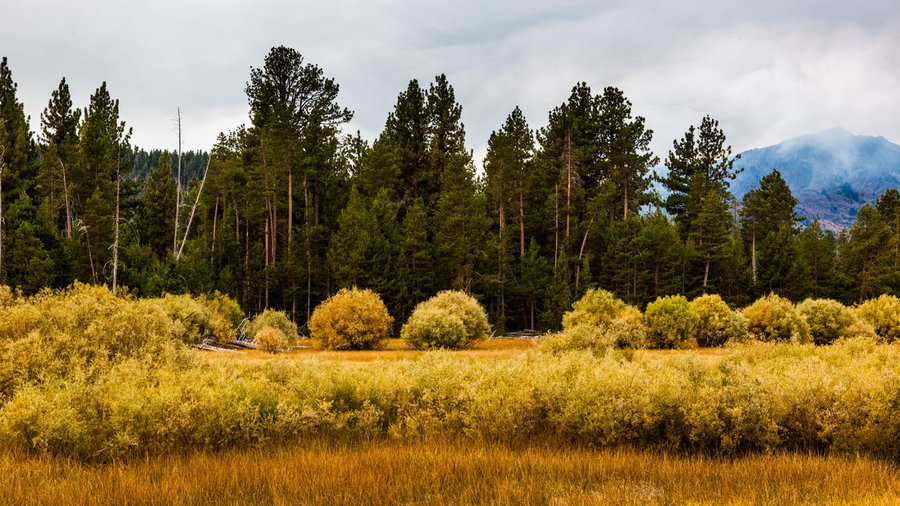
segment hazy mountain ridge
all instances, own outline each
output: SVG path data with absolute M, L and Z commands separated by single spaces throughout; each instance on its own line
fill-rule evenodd
M 859 208 L 866 203 L 874 203 L 886 189 L 900 187 L 900 146 L 892 143 L 883 137 L 857 136 L 841 128 L 836 128 L 821 132 L 791 139 L 776 145 L 745 151 L 734 165 L 744 169 L 731 184 L 731 191 L 739 200 L 748 191 L 758 186 L 759 179 L 774 169 L 778 169 L 798 199 L 798 214 L 810 219 L 817 218 L 827 229 L 838 230 L 850 227 Z

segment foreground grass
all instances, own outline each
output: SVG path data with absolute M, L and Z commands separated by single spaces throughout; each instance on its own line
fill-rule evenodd
M 437 441 L 420 443 L 376 442 L 358 445 L 318 443 L 292 449 L 231 451 L 221 453 L 158 457 L 93 466 L 47 456 L 34 457 L 0 454 L 0 504 L 15 504 L 501 504 L 897 504 L 900 500 L 900 472 L 886 463 L 864 458 L 843 458 L 789 454 L 722 459 L 677 456 L 628 450 L 593 451 L 582 449 L 533 446 L 518 449 L 490 444 Z
M 228 363 L 232 362 L 253 363 L 262 363 L 277 357 L 294 360 L 300 360 L 314 358 L 327 361 L 339 361 L 351 363 L 367 363 L 379 360 L 404 360 L 420 358 L 429 352 L 412 349 L 405 341 L 399 339 L 389 339 L 384 342 L 382 347 L 376 350 L 348 351 L 326 351 L 316 340 L 300 341 L 307 347 L 277 354 L 254 350 L 231 352 L 205 352 L 203 356 L 213 363 Z M 527 339 L 516 339 L 490 339 L 481 341 L 466 349 L 447 352 L 455 356 L 486 359 L 513 359 L 523 356 L 538 341 Z M 692 349 L 662 350 L 636 350 L 637 355 L 652 357 L 681 356 L 695 356 L 705 362 L 714 362 L 727 354 L 727 350 L 723 348 L 696 348 Z

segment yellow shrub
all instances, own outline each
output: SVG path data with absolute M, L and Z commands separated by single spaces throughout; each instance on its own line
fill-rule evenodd
M 285 349 L 289 344 L 288 339 L 284 332 L 279 329 L 272 327 L 265 327 L 256 332 L 254 342 L 268 351 L 275 353 L 276 352 Z
M 175 295 L 171 294 L 166 294 L 162 297 L 150 300 L 159 306 L 172 318 L 183 323 L 186 332 L 182 339 L 187 343 L 195 343 L 208 338 L 222 341 L 233 338 L 233 328 L 226 318 L 215 310 L 212 305 L 208 304 L 201 298 L 195 298 L 188 294 Z
M 309 321 L 311 337 L 320 340 L 325 348 L 335 350 L 358 349 L 370 349 L 378 346 L 381 341 L 388 337 L 392 319 L 379 295 L 369 289 L 359 289 L 355 288 L 343 289 L 336 294 L 322 302 L 314 311 Z
M 401 338 L 405 340 L 416 349 L 456 349 L 464 347 L 467 342 L 467 331 L 464 323 L 459 317 L 442 308 L 432 307 L 423 307 L 415 310 L 401 330 Z
M 705 347 L 721 346 L 730 341 L 741 341 L 747 336 L 748 321 L 740 314 L 734 311 L 717 295 L 710 295 L 697 296 L 690 304 L 690 308 L 699 317 L 694 333 L 698 346 Z
M 875 333 L 871 326 L 859 321 L 858 316 L 849 308 L 837 301 L 825 299 L 806 299 L 797 306 L 797 310 L 804 319 L 809 327 L 811 339 L 816 344 L 831 344 L 840 338 L 859 337 L 875 337 Z
M 743 309 L 742 313 L 749 323 L 749 336 L 753 339 L 764 341 L 793 342 L 804 343 L 809 341 L 809 328 L 807 324 L 798 312 L 791 301 L 773 293 L 759 299 L 749 306 Z
M 627 305 L 603 330 L 607 341 L 614 346 L 621 348 L 645 348 L 648 344 L 648 329 L 644 321 L 644 317 L 640 310 L 633 306 Z
M 890 343 L 900 341 L 900 298 L 890 295 L 883 295 L 877 298 L 869 300 L 856 307 L 856 312 L 859 317 L 871 324 L 878 336 L 883 340 Z
M 417 305 L 415 311 L 426 308 L 438 309 L 446 311 L 460 319 L 466 328 L 466 340 L 462 346 L 467 346 L 479 340 L 487 338 L 490 331 L 490 327 L 486 312 L 480 303 L 473 297 L 461 291 L 446 290 L 441 292 L 429 299 Z
M 605 355 L 609 350 L 617 345 L 616 339 L 612 334 L 597 326 L 589 324 L 580 324 L 567 328 L 561 332 L 543 337 L 537 344 L 539 350 L 549 353 L 559 353 L 571 351 L 588 350 L 597 355 Z
M 573 309 L 565 313 L 562 320 L 563 328 L 567 329 L 578 325 L 587 324 L 602 328 L 606 326 L 626 308 L 626 304 L 607 291 L 600 289 L 589 289 L 584 296 L 573 304 Z
M 674 348 L 682 345 L 690 338 L 698 322 L 698 317 L 691 309 L 690 305 L 684 296 L 664 296 L 648 304 L 644 317 L 648 330 L 649 341 L 654 346 L 660 348 Z
M 270 309 L 266 309 L 261 313 L 257 314 L 247 326 L 246 331 L 249 337 L 255 338 L 257 332 L 267 327 L 277 328 L 282 331 L 289 341 L 295 341 L 299 336 L 297 325 L 289 319 L 285 312 Z

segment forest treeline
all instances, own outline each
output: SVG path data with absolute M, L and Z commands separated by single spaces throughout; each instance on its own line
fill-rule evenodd
M 900 289 L 900 192 L 888 190 L 875 205 L 862 207 L 851 230 L 836 235 L 794 213 L 797 201 L 776 168 L 739 202 L 729 192 L 729 183 L 741 167 L 716 120 L 707 115 L 688 128 L 662 160 L 669 171 L 660 178 L 651 169 L 661 161 L 649 148 L 653 134 L 621 89 L 607 87 L 598 93 L 578 82 L 541 128 L 534 129 L 517 106 L 491 135 L 481 173 L 467 148 L 461 107 L 445 74 L 426 84 L 413 80 L 401 91 L 380 135 L 372 142 L 343 132 L 353 113 L 339 102 L 339 85 L 292 48 L 276 47 L 251 72 L 245 89 L 249 104 L 249 124 L 221 134 L 206 159 L 202 152 L 183 157 L 183 181 L 173 178 L 174 153 L 137 150 L 106 83 L 99 86 L 84 109 L 75 108 L 64 78 L 41 114 L 40 132 L 31 133 L 6 57 L 0 65 L 0 165 L 2 169 L 0 280 L 29 293 L 78 281 L 110 284 L 144 296 L 218 290 L 235 298 L 248 313 L 280 307 L 302 325 L 319 302 L 344 287 L 357 286 L 378 291 L 397 322 L 405 321 L 416 304 L 443 289 L 465 289 L 486 305 L 495 329 L 558 328 L 563 313 L 590 288 L 600 287 L 641 308 L 660 295 L 718 293 L 732 305 L 743 305 L 771 291 L 793 299 L 829 297 L 852 303 Z M 652 189 L 657 180 L 668 190 L 665 199 Z

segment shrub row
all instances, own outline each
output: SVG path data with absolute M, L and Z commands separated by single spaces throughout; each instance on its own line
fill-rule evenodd
M 851 339 L 826 348 L 800 344 L 756 343 L 737 347 L 714 365 L 689 356 L 606 355 L 601 357 L 582 351 L 549 356 L 536 350 L 519 359 L 485 361 L 437 352 L 415 361 L 391 361 L 364 368 L 339 362 L 273 360 L 262 364 L 162 365 L 135 358 L 115 364 L 96 378 L 73 377 L 24 386 L 0 408 L 0 447 L 66 455 L 86 459 L 108 459 L 134 454 L 230 448 L 304 440 L 315 437 L 418 438 L 440 435 L 512 442 L 552 437 L 594 446 L 625 445 L 640 447 L 733 454 L 749 451 L 824 451 L 900 458 L 900 348 L 876 343 L 870 339 Z M 581 324 L 576 329 L 597 328 Z
M 684 296 L 663 296 L 648 305 L 644 314 L 603 290 L 590 290 L 563 316 L 563 332 L 553 336 L 543 345 L 547 350 L 584 349 L 602 349 L 609 346 L 637 348 L 641 347 L 672 348 L 694 345 L 708 347 L 749 340 L 825 344 L 830 344 L 840 339 L 867 337 L 893 343 L 900 335 L 900 298 L 885 295 L 851 308 L 836 301 L 824 299 L 808 299 L 796 305 L 789 300 L 774 294 L 766 295 L 740 311 L 734 311 L 717 295 L 703 295 L 689 302 Z

